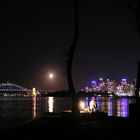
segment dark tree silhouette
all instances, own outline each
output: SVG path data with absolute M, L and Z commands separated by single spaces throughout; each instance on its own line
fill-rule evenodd
M 74 14 L 75 12 L 74 17 L 74 34 L 73 41 L 67 53 L 68 57 L 67 62 L 67 80 L 70 93 L 71 91 L 72 99 L 72 112 L 75 117 L 76 114 L 76 117 L 79 113 L 78 104 L 78 97 L 77 97 L 73 82 L 72 73 L 72 67 L 74 55 L 76 48 L 77 43 L 79 35 L 78 24 L 78 0 L 75 0 L 74 3 Z
M 130 3 L 128 0 L 123 0 L 123 5 L 130 9 L 132 10 L 130 11 L 133 11 L 135 13 L 136 17 L 136 21 L 138 33 L 140 34 L 140 0 L 136 0 Z
M 136 102 L 137 104 L 140 103 L 139 95 L 140 85 L 140 62 L 138 62 L 138 69 L 137 74 L 136 87 L 135 95 L 136 97 Z
M 136 3 L 133 2 L 133 3 L 128 2 L 128 0 L 124 0 L 123 2 L 123 6 L 124 5 L 130 9 L 135 13 L 136 17 L 137 30 L 140 36 L 140 0 L 137 0 L 135 1 Z M 135 92 L 136 102 L 137 104 L 140 103 L 139 95 L 140 83 L 140 62 L 138 62 L 137 78 L 136 83 L 136 88 Z
M 137 9 L 136 16 L 136 20 L 138 31 L 139 35 L 140 33 L 140 0 L 137 0 Z

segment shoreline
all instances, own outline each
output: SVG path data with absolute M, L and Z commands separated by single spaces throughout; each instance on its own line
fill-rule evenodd
M 87 138 L 95 138 L 99 140 L 102 139 L 124 139 L 126 134 L 130 137 L 133 137 L 133 128 L 129 119 L 124 118 L 120 117 L 112 117 L 92 118 L 86 118 L 85 116 L 80 120 L 76 120 L 69 117 L 64 116 L 60 118 L 51 118 L 53 117 L 47 118 L 43 118 L 43 117 L 28 121 L 27 121 L 22 124 L 3 130 L 5 131 L 0 131 L 0 134 L 2 138 L 7 139 L 11 138 L 14 139 L 28 139 L 32 140 L 38 138 L 42 138 L 42 139 L 47 136 L 47 138 L 57 138 L 63 139 L 75 137 L 79 138 L 83 138 L 84 135 Z M 119 136 L 118 134 L 119 131 Z

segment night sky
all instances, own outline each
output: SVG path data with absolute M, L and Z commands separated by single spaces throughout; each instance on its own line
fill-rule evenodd
M 58 90 L 67 89 L 66 70 L 66 58 L 67 60 L 66 52 L 71 44 L 73 39 L 74 27 L 73 23 L 74 13 L 73 6 L 74 8 L 74 0 L 40 0 L 36 1 L 24 0 L 16 1 L 14 0 L 1 4 L 0 11 L 0 59 L 1 63 L 0 68 L 0 83 L 8 81 L 29 88 L 35 87 L 39 89 L 53 89 Z M 90 81 L 94 79 L 96 80 L 100 77 L 113 79 L 119 82 L 122 78 L 127 78 L 128 82 L 132 82 L 136 77 L 137 67 L 137 63 L 140 59 L 140 36 L 138 33 L 135 18 L 135 14 L 129 9 L 121 5 L 121 0 L 78 0 L 79 24 L 79 37 L 77 47 L 74 58 L 73 69 L 73 77 L 75 88 L 79 90 L 85 86 L 90 85 Z M 49 72 L 54 72 L 54 79 L 50 80 L 47 76 Z

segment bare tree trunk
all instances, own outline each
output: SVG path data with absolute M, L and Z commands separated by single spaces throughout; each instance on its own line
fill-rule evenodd
M 139 96 L 140 84 L 140 62 L 138 62 L 138 69 L 137 74 L 136 87 L 135 95 L 136 99 L 136 103 L 139 104 L 140 102 Z M 136 22 L 139 35 L 140 33 L 140 0 L 137 0 L 137 4 L 136 15 Z
M 137 74 L 136 87 L 135 96 L 137 105 L 139 102 L 140 104 L 140 98 L 139 100 L 140 97 L 139 97 L 140 83 L 140 62 L 138 62 L 138 69 Z
M 73 82 L 72 73 L 72 67 L 74 55 L 78 39 L 79 34 L 78 25 L 78 4 L 77 6 L 78 1 L 76 0 L 74 2 L 74 13 L 75 11 L 74 20 L 74 36 L 73 41 L 68 51 L 68 55 L 67 66 L 67 80 L 70 93 L 71 91 L 72 99 L 72 112 L 75 117 L 76 114 L 76 117 L 79 113 L 78 104 L 78 97 L 77 97 Z
M 136 12 L 137 10 L 136 15 L 136 22 L 138 30 L 139 35 L 140 33 L 140 0 L 137 0 L 137 8 Z

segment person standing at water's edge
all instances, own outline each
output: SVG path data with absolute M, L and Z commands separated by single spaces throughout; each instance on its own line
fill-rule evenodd
M 89 108 L 90 112 L 95 112 L 96 110 L 96 102 L 94 98 L 90 101 L 89 106 Z

